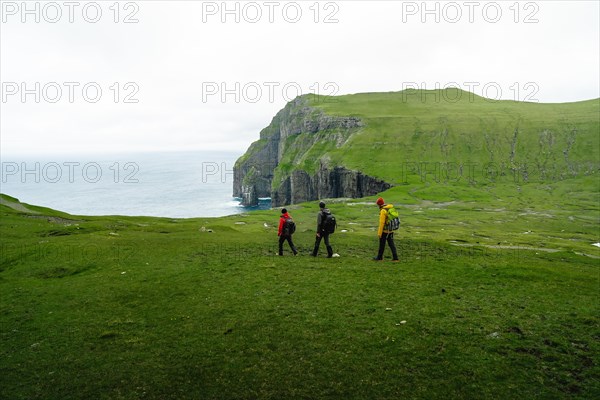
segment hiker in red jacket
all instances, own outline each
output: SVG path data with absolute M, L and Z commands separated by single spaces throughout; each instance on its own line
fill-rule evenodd
M 286 239 L 289 245 L 293 252 L 294 256 L 298 253 L 294 245 L 292 240 L 292 236 L 295 230 L 295 223 L 284 207 L 281 211 L 281 217 L 280 217 L 278 233 L 279 239 L 279 256 L 283 256 L 283 244 Z

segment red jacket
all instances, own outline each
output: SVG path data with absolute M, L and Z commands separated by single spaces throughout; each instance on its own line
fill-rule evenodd
M 278 234 L 278 236 L 281 236 L 283 229 L 284 224 L 286 219 L 291 218 L 291 216 L 286 211 L 286 213 L 281 215 L 279 223 Z

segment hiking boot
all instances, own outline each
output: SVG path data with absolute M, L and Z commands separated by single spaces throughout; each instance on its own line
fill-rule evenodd
M 373 257 L 372 260 L 375 261 L 383 261 L 383 259 L 379 259 L 378 257 Z

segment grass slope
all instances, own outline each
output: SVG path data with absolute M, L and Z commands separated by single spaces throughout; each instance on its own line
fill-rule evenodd
M 5 195 L 0 203 L 0 399 L 279 399 L 283 398 L 430 399 L 569 398 L 588 399 L 600 397 L 600 306 L 598 300 L 600 250 L 590 244 L 600 241 L 598 196 L 597 179 L 584 177 L 552 184 L 488 185 L 482 191 L 467 187 L 427 184 L 396 187 L 383 195 L 398 205 L 403 223 L 396 239 L 402 263 L 369 261 L 376 251 L 374 198 L 329 202 L 340 223 L 332 242 L 341 257 L 332 259 L 307 257 L 313 242 L 316 202 L 289 207 L 299 227 L 294 239 L 302 253 L 297 257 L 275 257 L 277 209 L 221 218 L 176 219 L 114 216 L 82 217 L 20 203 Z
M 327 153 L 334 163 L 352 168 L 395 184 L 420 182 L 425 174 L 430 179 L 470 184 L 486 182 L 496 179 L 523 181 L 548 181 L 597 173 L 599 168 L 600 148 L 600 99 L 571 103 L 549 104 L 508 101 L 494 101 L 457 89 L 432 91 L 414 90 L 384 93 L 365 93 L 333 97 L 308 95 L 312 106 L 320 108 L 328 114 L 339 116 L 356 116 L 363 120 L 365 127 L 337 149 Z

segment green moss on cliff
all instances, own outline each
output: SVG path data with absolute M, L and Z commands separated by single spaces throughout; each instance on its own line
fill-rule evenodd
M 268 139 L 259 139 L 251 144 L 247 151 L 240 157 L 238 159 L 235 164 L 235 168 L 240 166 L 249 159 L 254 156 L 265 147 L 268 143 Z
M 319 170 L 321 163 L 329 164 L 331 160 L 327 155 L 336 148 L 339 143 L 345 141 L 352 132 L 337 129 L 333 130 L 326 130 L 313 133 L 304 133 L 288 137 L 285 144 L 286 150 L 279 164 L 275 169 L 272 185 L 272 189 L 277 189 L 282 182 L 295 170 L 301 170 L 306 172 L 312 176 Z

